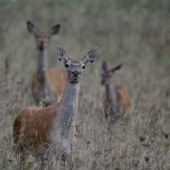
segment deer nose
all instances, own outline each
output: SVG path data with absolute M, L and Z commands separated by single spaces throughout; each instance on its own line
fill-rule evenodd
M 78 71 L 75 71 L 71 73 L 75 76 L 73 77 L 78 77 L 79 73 Z
M 43 41 L 40 41 L 40 47 L 43 47 L 44 43 Z

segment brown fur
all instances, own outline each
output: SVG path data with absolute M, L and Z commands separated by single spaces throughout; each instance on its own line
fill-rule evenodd
M 48 144 L 50 144 L 50 140 L 49 142 L 50 136 L 50 132 L 51 132 L 53 128 L 53 124 L 52 123 L 55 116 L 56 118 L 57 114 L 58 113 L 50 111 L 57 106 L 52 105 L 54 106 L 49 106 L 45 108 L 42 109 L 37 107 L 29 107 L 25 109 L 22 110 L 18 115 L 14 121 L 13 128 L 13 134 L 14 142 L 15 144 L 19 144 L 19 146 L 23 151 L 23 152 L 28 149 L 30 150 L 35 149 L 36 149 L 37 146 L 42 145 L 44 146 L 41 148 L 47 148 Z M 27 140 L 27 139 L 31 139 L 32 140 Z M 23 147 L 24 149 L 24 150 L 22 149 Z M 58 106 L 60 105 L 59 103 Z M 31 146 L 32 148 L 29 147 Z
M 70 60 L 71 62 L 79 64 L 80 61 L 79 60 L 71 59 Z
M 114 86 L 113 89 L 115 92 L 116 100 L 120 107 L 121 111 L 121 116 L 123 116 L 128 110 L 130 106 L 131 100 L 130 95 L 128 89 L 125 85 L 120 85 L 118 89 L 117 90 Z M 102 101 L 104 108 L 106 105 L 106 92 L 104 92 L 102 96 Z
M 120 115 L 124 115 L 128 110 L 130 106 L 131 100 L 130 95 L 128 89 L 125 85 L 120 85 L 120 87 L 116 92 L 116 99 L 118 102 L 122 110 L 122 114 Z
M 55 97 L 57 98 L 58 96 L 62 96 L 63 94 L 66 82 L 66 76 L 63 72 L 59 70 L 51 69 L 52 70 L 48 70 L 48 74 L 51 82 L 53 86 L 55 89 Z M 32 89 L 32 95 L 34 92 L 35 87 L 36 75 L 36 71 L 35 71 L 32 76 L 32 81 L 31 85 Z

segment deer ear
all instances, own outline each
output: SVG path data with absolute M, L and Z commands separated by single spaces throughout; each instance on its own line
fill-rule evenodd
M 114 68 L 110 70 L 112 71 L 111 72 L 115 73 L 117 71 L 124 65 L 122 64 L 119 65 Z
M 37 33 L 37 30 L 35 26 L 29 21 L 27 21 L 27 27 L 28 31 L 34 35 Z
M 102 68 L 104 71 L 107 70 L 107 65 L 106 61 L 103 61 L 102 66 Z
M 59 62 L 60 60 L 63 64 L 67 63 L 68 59 L 69 60 L 66 53 L 64 49 L 60 48 L 62 47 L 58 45 L 57 54 Z
M 94 62 L 95 59 L 97 54 L 97 50 L 98 48 L 97 47 L 87 53 L 86 55 L 82 60 L 85 65 L 88 65 Z
M 58 24 L 54 26 L 48 31 L 50 32 L 48 32 L 50 37 L 53 35 L 57 34 L 60 28 L 60 24 Z

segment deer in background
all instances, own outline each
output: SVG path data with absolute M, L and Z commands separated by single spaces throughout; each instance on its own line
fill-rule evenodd
M 18 145 L 19 149 L 20 159 L 21 163 L 24 162 L 25 157 L 24 156 L 27 151 L 33 151 L 40 157 L 43 162 L 44 159 L 44 155 L 47 154 L 49 149 L 58 157 L 62 153 L 64 154 L 66 159 L 65 164 L 67 169 L 70 169 L 72 166 L 72 155 L 75 143 L 75 120 L 76 114 L 78 110 L 78 98 L 80 86 L 80 80 L 84 71 L 86 66 L 94 62 L 97 52 L 97 47 L 91 51 L 81 60 L 74 60 L 69 58 L 64 50 L 58 45 L 58 51 L 57 55 L 59 60 L 63 63 L 66 69 L 67 73 L 67 80 L 64 92 L 63 97 L 60 103 L 55 105 L 44 108 L 33 107 L 29 107 L 21 111 L 18 115 L 14 121 L 13 128 L 13 135 L 14 143 Z
M 58 33 L 60 26 L 59 24 L 54 26 L 47 32 L 38 32 L 36 28 L 31 22 L 27 21 L 27 25 L 28 31 L 34 35 L 37 43 L 38 50 L 39 50 L 37 67 L 37 71 L 34 72 L 32 76 L 32 84 L 31 82 L 32 90 L 32 94 L 36 104 L 38 104 L 41 100 L 45 106 L 46 106 L 53 104 L 56 98 L 58 103 L 61 99 L 63 94 L 66 81 L 66 76 L 62 71 L 53 69 L 49 70 L 48 71 L 47 60 L 47 56 L 46 58 L 47 52 L 47 45 L 50 38 L 52 36 Z
M 105 91 L 103 94 L 103 105 L 105 110 L 105 114 L 106 118 L 114 120 L 118 119 L 119 117 L 124 115 L 128 110 L 130 106 L 131 100 L 130 95 L 128 89 L 125 85 L 119 85 L 113 86 L 112 82 L 112 78 L 115 72 L 119 70 L 122 66 L 122 64 L 121 64 L 114 68 L 109 70 L 107 66 L 107 63 L 104 61 L 102 65 L 103 72 L 102 75 L 102 79 L 101 84 L 105 86 Z

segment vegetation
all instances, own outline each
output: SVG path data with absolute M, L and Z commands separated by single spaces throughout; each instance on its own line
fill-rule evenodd
M 0 169 L 17 169 L 17 159 L 14 153 L 15 149 L 12 139 L 12 129 L 13 121 L 17 115 L 23 108 L 35 105 L 31 93 L 31 77 L 36 68 L 38 52 L 34 38 L 28 32 L 26 26 L 26 20 L 33 21 L 38 29 L 46 31 L 52 26 L 58 23 L 61 23 L 61 29 L 57 35 L 51 38 L 48 48 L 48 62 L 49 68 L 56 68 L 65 71 L 61 63 L 57 61 L 57 53 L 56 48 L 58 44 L 67 51 L 71 58 L 75 58 L 80 59 L 90 50 L 97 46 L 98 48 L 98 53 L 96 62 L 87 69 L 81 83 L 79 103 L 79 111 L 76 118 L 77 132 L 77 142 L 74 153 L 74 169 L 82 169 L 86 170 L 97 169 L 123 169 L 130 169 L 134 170 L 139 169 L 170 169 L 170 92 L 169 88 L 170 80 L 169 76 L 170 70 L 170 0 L 152 0 L 148 1 L 144 0 L 128 0 L 124 1 L 116 0 L 108 0 L 104 1 L 100 0 L 92 1 L 88 0 L 84 1 L 72 0 L 47 0 L 31 0 L 27 1 L 19 0 L 0 0 L 0 56 L 1 60 L 0 65 L 0 153 Z M 124 65 L 114 78 L 112 83 L 117 84 L 121 83 L 128 85 L 132 100 L 132 107 L 129 112 L 128 116 L 122 119 L 114 125 L 108 125 L 103 113 L 102 98 L 102 94 L 105 89 L 100 85 L 101 75 L 100 77 L 102 60 L 109 61 L 109 68 L 117 65 L 123 62 Z M 29 156 L 23 169 L 35 169 L 39 167 L 39 159 Z M 63 169 L 63 164 L 59 157 L 59 161 L 49 159 L 46 169 Z

